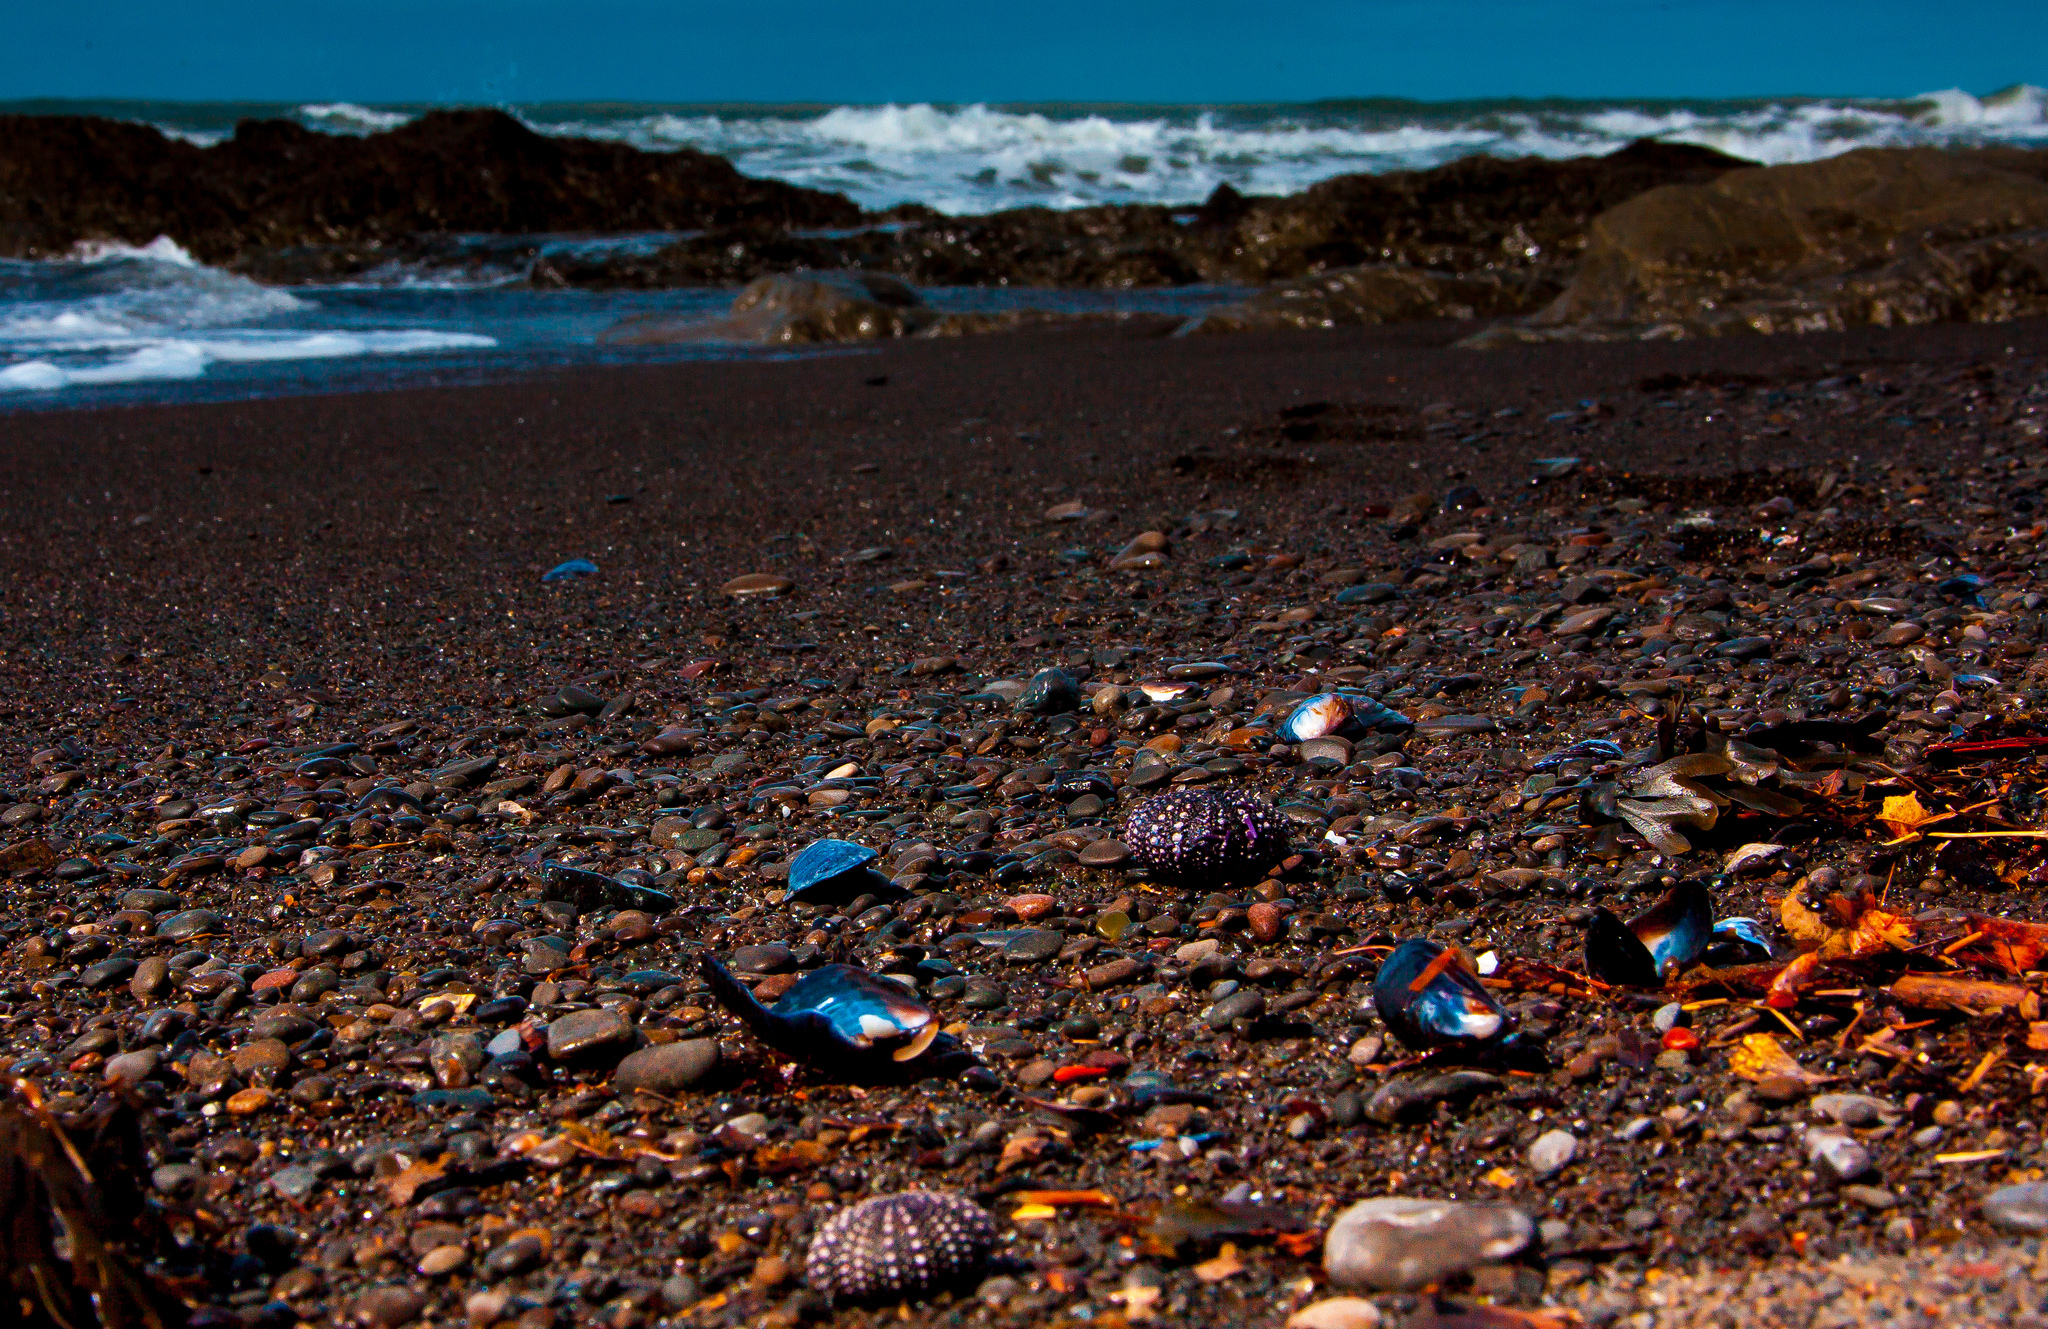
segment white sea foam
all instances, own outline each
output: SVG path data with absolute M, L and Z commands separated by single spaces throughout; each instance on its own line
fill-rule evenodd
M 347 102 L 305 104 L 297 108 L 297 114 L 303 121 L 316 128 L 338 133 L 365 134 L 397 128 L 414 117 L 409 113 L 374 109 Z
M 330 332 L 264 337 L 164 338 L 133 344 L 121 354 L 64 364 L 48 357 L 22 361 L 0 369 L 0 391 L 50 391 L 68 387 L 197 379 L 212 365 L 336 359 L 349 357 L 412 354 L 431 351 L 491 349 L 497 342 L 483 335 L 420 330 L 398 330 L 381 332 Z
M 212 365 L 488 348 L 497 344 L 492 337 L 442 329 L 336 329 L 305 325 L 321 318 L 318 304 L 198 263 L 176 243 L 161 237 L 147 246 L 92 245 L 63 260 L 37 263 L 0 262 L 0 391 L 40 391 L 151 380 L 171 381 L 198 378 Z
M 593 111 L 581 115 L 553 107 L 528 119 L 541 132 L 623 140 L 651 150 L 691 147 L 726 155 L 748 173 L 844 192 L 870 208 L 915 201 L 955 214 L 1029 205 L 1072 207 L 1111 202 L 1194 203 L 1225 181 L 1245 192 L 1285 194 L 1336 174 L 1422 168 L 1470 153 L 1550 158 L 1607 153 L 1641 137 L 1695 143 L 1768 164 L 1812 160 L 1863 146 L 2048 142 L 2048 92 L 2024 85 L 1984 98 L 1953 89 L 1899 100 L 1791 99 L 1706 103 L 1477 103 L 1459 106 L 1377 103 L 1261 108 L 1136 108 L 1087 112 L 967 105 L 842 106 L 812 115 Z

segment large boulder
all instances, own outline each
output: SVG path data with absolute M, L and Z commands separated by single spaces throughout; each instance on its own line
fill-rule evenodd
M 1658 187 L 1618 205 L 1593 221 L 1583 262 L 1567 289 L 1532 322 L 1534 330 L 1626 328 L 1670 335 L 1797 331 L 1952 320 L 1985 321 L 2048 311 L 2048 153 L 1976 153 L 1921 149 L 1862 149 L 1818 162 L 1728 172 L 1710 183 Z

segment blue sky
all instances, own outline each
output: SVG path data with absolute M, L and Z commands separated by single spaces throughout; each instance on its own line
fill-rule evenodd
M 1805 93 L 1882 95 L 2048 81 L 2048 2 L 2007 0 L 1940 6 L 1891 0 L 1667 0 L 1516 3 L 1511 0 L 1325 0 L 1254 4 L 1199 0 L 1050 0 L 1002 6 L 898 0 L 697 3 L 689 0 L 359 0 L 342 6 L 315 0 L 101 0 L 84 11 L 37 3 L 12 13 L 0 52 L 0 100 L 33 97 L 492 102 L 553 100 L 758 101 L 1256 101 L 1368 95 L 1444 99 L 1491 96 L 1702 97 Z

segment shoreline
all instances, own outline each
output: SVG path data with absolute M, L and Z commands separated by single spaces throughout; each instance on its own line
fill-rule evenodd
M 1763 781 L 1808 809 L 1790 821 L 1735 808 L 1668 859 L 1572 807 L 1524 810 L 1537 759 L 1585 738 L 1654 745 L 1663 697 L 1697 737 L 1885 710 L 1882 758 L 1959 807 L 1978 797 L 1925 753 L 1953 724 L 2018 735 L 2048 713 L 2040 616 L 2048 319 L 1764 337 L 1456 348 L 1468 322 L 1143 339 L 1102 329 L 879 344 L 861 357 L 576 369 L 505 384 L 6 415 L 0 462 L 0 767 L 0 854 L 40 841 L 0 894 L 0 1053 L 63 1111 L 86 1109 L 111 1077 L 140 1095 L 159 1199 L 206 1203 L 214 1246 L 267 1259 L 194 1286 L 202 1302 L 315 1323 L 796 1324 L 872 1329 L 897 1313 L 827 1302 L 803 1287 L 803 1257 L 835 1207 L 911 1186 L 961 1191 L 997 1216 L 999 1263 L 902 1321 L 1101 1322 L 1140 1306 L 1197 1326 L 1275 1322 L 1328 1295 L 1320 1237 L 1351 1202 L 1395 1193 L 1519 1207 L 1542 1237 L 1503 1262 L 1442 1231 L 1446 1307 L 1492 1302 L 1616 1323 L 1745 1325 L 1852 1293 L 1904 1323 L 2026 1321 L 2039 1240 L 1994 1228 L 1978 1201 L 2036 1166 L 2041 1146 L 2019 1015 L 1910 1010 L 1926 1073 L 1848 1040 L 1843 986 L 1897 1004 L 1893 957 L 1801 996 L 1784 1049 L 1828 1089 L 1745 1080 L 1721 1046 L 1753 994 L 1689 1013 L 1702 1048 L 1653 1042 L 1652 999 L 1502 989 L 1541 1064 L 1450 1087 L 1403 1062 L 1353 949 L 1423 934 L 1575 969 L 1591 904 L 1634 915 L 1675 879 L 1713 879 L 1717 910 L 1777 922 L 1772 901 L 1810 881 L 1896 878 L 1896 906 L 1975 972 L 1958 920 L 1987 913 L 2044 923 L 2030 841 L 2005 859 L 1880 840 L 1876 797 Z M 826 959 L 901 968 L 984 1062 L 977 1075 L 864 1089 L 776 1062 L 695 977 L 704 948 L 751 969 L 764 997 Z M 1088 857 L 1150 786 L 1150 752 L 1180 787 L 1256 790 L 1289 809 L 1294 861 L 1261 880 L 1186 891 Z M 1419 723 L 1392 761 L 1273 743 L 1261 702 L 1369 679 Z M 821 835 L 871 844 L 910 898 L 835 914 L 780 902 L 789 855 Z M 1900 1115 L 1850 1132 L 1870 1169 L 1832 1180 L 1800 1143 L 1830 1090 L 1874 1096 Z M 674 896 L 655 917 L 540 898 L 549 857 Z M 981 692 L 1056 667 L 1076 675 L 1080 710 L 1036 715 Z M 1277 1205 L 1285 1217 L 1222 1209 L 1178 1249 L 1148 1215 L 1180 1186 L 1196 1201 Z M 1219 660 L 1181 712 L 1134 704 L 1121 690 Z M 2032 756 L 1980 774 L 2031 828 Z M 1427 1325 L 1434 1293 L 1388 1284 L 1351 1291 Z M 1115 1201 L 1032 1216 L 1015 1192 L 1096 1190 Z M 1538 1132 L 1565 1128 L 1579 1153 L 1548 1173 L 1529 1162 Z M 1766 840 L 1779 857 L 1719 881 L 1729 854 Z M 364 806 L 352 786 L 409 788 L 421 806 Z M 1965 572 L 1982 578 L 1983 610 L 1936 587 Z M 1755 1304 L 1711 1302 L 1732 1267 Z M 1101 779 L 1090 809 L 1054 771 Z M 669 1078 L 621 1084 L 627 1053 Z M 595 577 L 542 582 L 577 557 Z

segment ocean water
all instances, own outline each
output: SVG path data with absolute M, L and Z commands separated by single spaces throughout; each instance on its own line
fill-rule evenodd
M 1485 100 L 1448 103 L 1366 100 L 1252 106 L 1006 105 L 751 106 L 618 104 L 516 104 L 505 107 L 539 132 L 625 141 L 647 149 L 695 148 L 724 155 L 748 173 L 845 193 L 871 209 L 915 201 L 957 215 L 1033 204 L 1063 208 L 1115 202 L 1196 203 L 1224 181 L 1247 193 L 1288 193 L 1333 175 L 1426 167 L 1473 153 L 1554 158 L 1605 153 L 1643 136 L 1703 145 L 1769 164 L 1809 160 L 1864 146 L 2048 143 L 2048 90 L 2022 85 L 1981 96 L 1953 89 L 1894 99 L 1796 98 L 1672 101 Z M 284 117 L 325 132 L 363 134 L 399 126 L 426 108 L 406 105 L 95 102 L 0 102 L 0 111 L 76 111 L 138 120 L 201 144 L 218 142 L 245 116 Z
M 724 155 L 747 173 L 842 192 L 871 209 L 915 201 L 955 215 L 1029 205 L 1065 208 L 1120 202 L 1195 204 L 1225 181 L 1246 193 L 1288 193 L 1337 174 L 1423 168 L 1469 154 L 1557 157 L 1606 153 L 1644 136 L 1703 145 L 1769 164 L 1810 160 L 1864 146 L 1997 144 L 2048 145 L 2048 91 L 2025 85 L 1980 97 L 1957 89 L 1895 99 L 1784 98 L 1718 101 L 1485 101 L 1437 103 L 1373 100 L 1261 106 L 976 105 L 752 106 L 609 104 L 507 106 L 538 132 L 624 141 L 649 150 L 691 147 Z M 626 292 L 536 291 L 521 284 L 528 260 L 512 245 L 478 236 L 461 264 L 385 269 L 347 287 L 274 289 L 195 263 L 169 236 L 141 248 L 106 247 L 47 262 L 0 261 L 0 411 L 140 401 L 234 397 L 499 378 L 553 365 L 765 354 L 757 349 L 705 345 L 630 349 L 603 345 L 602 330 L 629 316 L 720 313 L 733 291 Z M 142 122 L 202 145 L 222 141 L 244 117 L 286 117 L 326 133 L 365 134 L 398 127 L 428 108 L 402 105 L 91 102 L 0 102 L 0 112 L 101 114 Z M 1120 309 L 1191 314 L 1232 296 L 1230 291 L 925 293 L 940 308 Z M 544 249 L 655 248 L 667 235 L 533 237 Z
M 785 352 L 735 345 L 614 346 L 601 335 L 624 319 L 711 317 L 728 310 L 737 289 L 703 288 L 640 292 L 535 289 L 522 283 L 523 266 L 466 265 L 459 273 L 395 269 L 351 286 L 272 288 L 196 262 L 168 238 L 144 247 L 102 246 L 56 262 L 0 261 L 0 412 L 173 401 L 220 400 L 417 385 L 500 381 L 549 367 L 863 353 L 839 347 Z M 958 312 L 1050 307 L 1071 312 L 1127 311 L 1191 314 L 1240 294 L 1220 287 L 1120 292 L 939 288 L 923 292 L 933 307 Z M 647 244 L 666 237 L 552 240 L 556 248 Z

